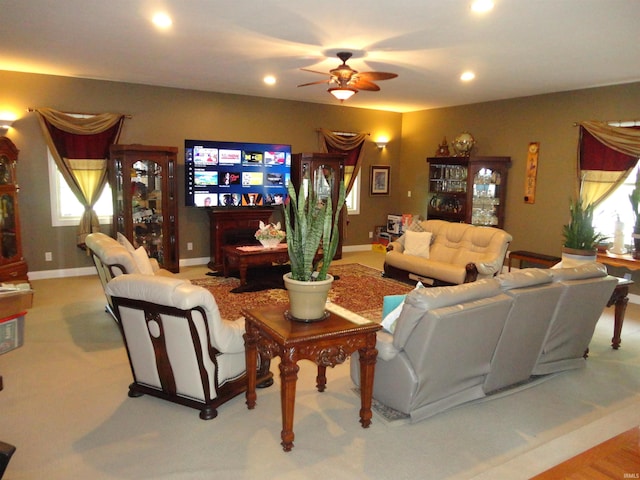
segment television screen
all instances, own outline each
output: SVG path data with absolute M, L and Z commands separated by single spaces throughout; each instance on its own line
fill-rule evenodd
M 207 207 L 224 207 L 235 208 L 261 206 L 275 206 L 284 202 L 287 195 L 287 185 L 290 178 L 291 156 L 291 145 L 189 140 L 185 140 L 185 156 L 186 206 Z

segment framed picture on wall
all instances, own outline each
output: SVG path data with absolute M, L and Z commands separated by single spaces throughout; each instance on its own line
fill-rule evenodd
M 389 195 L 389 186 L 390 166 L 371 166 L 370 183 L 370 195 Z

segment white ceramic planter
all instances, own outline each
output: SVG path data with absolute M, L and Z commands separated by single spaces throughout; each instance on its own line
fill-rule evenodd
M 563 247 L 562 252 L 562 268 L 573 268 L 581 265 L 586 263 L 597 262 L 597 250 L 581 250 Z
M 311 282 L 294 280 L 290 278 L 291 274 L 287 273 L 283 277 L 288 294 L 290 303 L 289 310 L 289 315 L 293 320 L 305 322 L 312 322 L 322 320 L 326 318 L 325 304 L 333 281 L 333 276 L 327 274 L 327 279 L 322 281 L 315 281 Z

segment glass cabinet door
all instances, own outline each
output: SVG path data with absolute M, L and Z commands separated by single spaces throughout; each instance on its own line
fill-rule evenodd
M 1 242 L 1 250 L 2 258 L 6 259 L 10 259 L 16 256 L 19 252 L 17 238 L 15 211 L 14 205 L 15 205 L 13 194 L 2 194 L 0 197 L 0 229 L 2 241 Z
M 162 166 L 155 161 L 142 159 L 133 163 L 131 170 L 131 208 L 133 224 L 134 247 L 144 246 L 150 257 L 155 258 L 162 264 L 164 259 L 163 244 L 163 233 L 162 226 L 163 222 L 162 201 Z
M 12 172 L 12 163 L 6 155 L 0 155 L 0 185 L 8 185 L 14 183 Z
M 481 168 L 474 177 L 473 182 L 472 213 L 471 224 L 476 225 L 494 226 L 498 225 L 498 220 L 497 209 L 500 204 L 500 197 L 499 192 L 501 181 L 501 175 L 498 171 L 488 168 Z
M 329 197 L 331 197 L 334 187 L 336 174 L 334 168 L 328 165 L 320 165 L 317 169 L 314 176 L 314 190 L 321 201 L 326 202 Z M 336 198 L 331 200 L 335 202 Z

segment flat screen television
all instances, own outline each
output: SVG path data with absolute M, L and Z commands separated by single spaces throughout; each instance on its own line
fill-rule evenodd
M 185 140 L 185 206 L 221 208 L 246 208 L 266 206 L 275 206 L 283 203 L 286 199 L 291 167 L 291 145 L 191 140 Z

